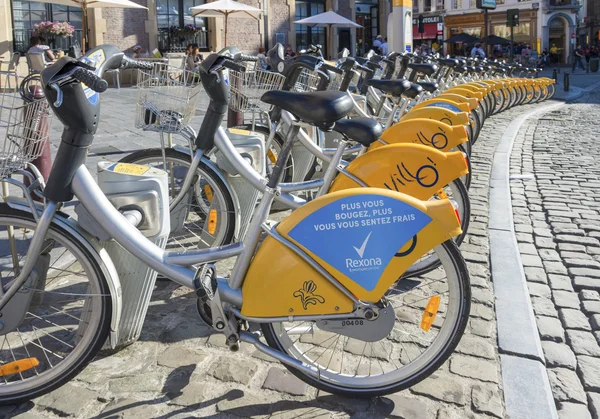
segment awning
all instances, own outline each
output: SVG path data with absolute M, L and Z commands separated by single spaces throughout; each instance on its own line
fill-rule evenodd
M 424 24 L 424 33 L 418 33 L 418 25 L 413 25 L 413 41 L 424 39 L 437 39 L 437 23 L 430 24 Z

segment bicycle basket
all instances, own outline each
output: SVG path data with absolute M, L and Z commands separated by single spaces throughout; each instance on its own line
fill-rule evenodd
M 19 92 L 0 93 L 0 139 L 4 140 L 0 157 L 0 178 L 4 178 L 17 171 L 25 168 L 27 164 L 39 157 L 42 153 L 45 142 L 49 140 L 50 127 L 53 115 L 45 98 L 31 101 L 24 101 Z
M 236 112 L 268 112 L 272 106 L 259 100 L 265 92 L 275 90 L 280 90 L 286 77 L 278 73 L 262 70 L 257 70 L 241 72 L 229 70 L 230 96 L 229 108 Z
M 298 92 L 312 92 L 317 91 L 321 80 L 317 71 L 311 71 L 307 69 L 302 69 L 294 86 L 293 91 Z M 337 74 L 329 73 L 331 78 L 326 90 L 334 91 L 340 89 L 343 76 Z
M 179 132 L 189 124 L 195 112 L 201 93 L 202 86 L 198 74 L 190 71 L 168 65 L 164 63 L 154 63 L 154 68 L 150 70 L 138 70 L 136 113 L 135 127 L 147 130 L 174 133 Z

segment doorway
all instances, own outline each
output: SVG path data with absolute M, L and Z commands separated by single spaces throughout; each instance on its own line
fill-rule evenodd
M 567 21 L 562 17 L 556 16 L 549 23 L 549 49 L 551 53 L 551 59 L 553 64 L 562 64 L 567 63 L 568 56 L 567 33 Z M 552 54 L 554 47 L 556 47 L 557 53 Z

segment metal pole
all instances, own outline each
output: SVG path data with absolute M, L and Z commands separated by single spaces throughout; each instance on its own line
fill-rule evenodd
M 514 50 L 514 26 L 511 26 L 511 42 L 510 59 L 511 63 L 513 62 Z
M 488 9 L 484 9 L 484 50 L 487 56 L 488 55 L 489 55 L 487 39 L 488 35 Z

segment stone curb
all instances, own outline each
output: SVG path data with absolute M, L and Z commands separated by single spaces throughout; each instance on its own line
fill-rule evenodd
M 586 88 L 581 88 L 574 86 L 571 87 L 572 91 L 570 92 L 560 92 L 568 94 L 564 97 L 557 97 L 558 92 L 558 87 L 563 85 L 557 85 L 557 93 L 554 98 L 556 100 L 561 100 L 567 102 L 572 102 L 578 99 L 584 95 L 591 92 L 596 88 L 600 87 L 600 81 Z
M 509 178 L 510 157 L 514 141 L 522 125 L 529 117 L 563 106 L 563 102 L 546 105 L 521 115 L 512 122 L 504 132 L 494 153 L 490 183 L 489 218 L 490 255 L 491 273 L 494 289 L 499 351 L 501 355 L 501 368 L 507 416 L 512 418 L 545 419 L 554 419 L 558 417 L 545 366 L 545 360 L 541 345 L 514 230 Z

